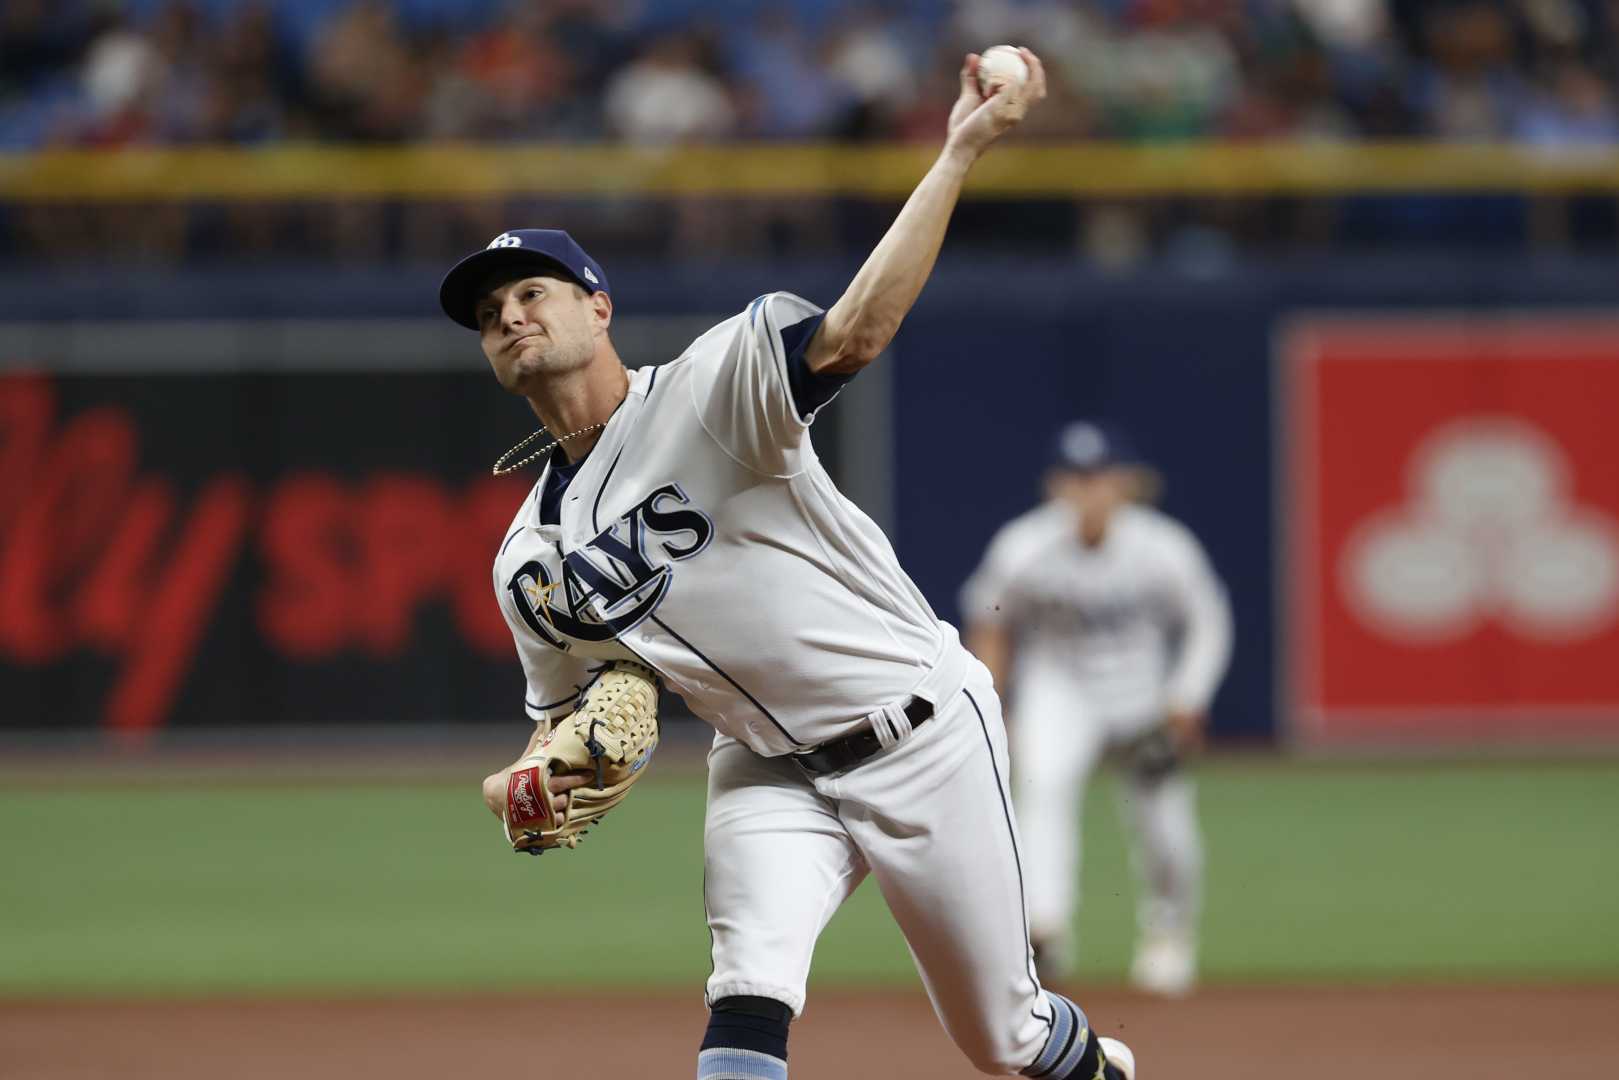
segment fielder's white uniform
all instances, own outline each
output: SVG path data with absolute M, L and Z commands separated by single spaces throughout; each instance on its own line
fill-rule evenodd
M 771 997 L 801 1012 L 813 944 L 838 906 L 871 873 L 905 935 L 942 1024 L 979 1068 L 1010 1073 L 1036 1060 L 1054 1027 L 1053 1004 L 1040 990 L 1029 953 L 1020 861 L 1007 784 L 1006 738 L 990 678 L 904 574 L 885 535 L 833 486 L 793 405 L 783 331 L 819 314 L 819 308 L 778 292 L 705 333 L 671 364 L 632 371 L 628 394 L 569 483 L 556 525 L 540 524 L 542 478 L 518 513 L 496 562 L 494 582 L 527 676 L 529 716 L 549 720 L 569 713 L 600 661 L 633 654 L 651 666 L 718 734 L 711 749 L 705 837 L 705 902 L 714 945 L 708 1001 L 738 995 Z M 848 772 L 810 779 L 790 757 L 792 752 L 870 727 L 886 749 Z M 934 704 L 934 715 L 913 733 L 902 709 L 914 694 Z
M 1104 749 L 1129 745 L 1159 728 L 1170 710 L 1206 711 L 1229 662 L 1232 620 L 1225 594 L 1195 537 L 1181 524 L 1153 508 L 1128 503 L 1114 514 L 1099 545 L 1090 548 L 1081 539 L 1077 511 L 1053 500 L 1011 521 L 998 532 L 961 595 L 967 621 L 997 624 L 1012 632 L 1011 728 L 1017 813 L 1023 832 L 1031 926 L 1035 937 L 1063 951 L 1075 913 L 1080 855 L 1080 812 L 1085 784 Z M 1201 897 L 1202 855 L 1191 779 L 1182 771 L 1154 778 L 1131 769 L 1124 790 L 1124 812 L 1133 829 L 1142 884 L 1139 918 L 1144 940 L 1163 934 L 1194 935 Z

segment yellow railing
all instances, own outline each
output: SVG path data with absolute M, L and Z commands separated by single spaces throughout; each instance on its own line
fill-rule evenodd
M 78 202 L 367 198 L 421 200 L 515 196 L 823 196 L 902 197 L 915 184 L 936 151 L 927 145 L 755 144 L 658 148 L 581 144 L 428 144 L 381 149 L 287 144 L 264 149 L 213 148 L 52 151 L 0 154 L 0 200 L 19 202 Z M 980 198 L 1167 196 L 1327 195 L 1360 192 L 1525 192 L 1545 194 L 1619 193 L 1619 147 L 1553 151 L 1510 144 L 1339 143 L 1171 144 L 1153 145 L 1016 143 L 998 148 L 979 163 L 969 183 L 969 196 Z

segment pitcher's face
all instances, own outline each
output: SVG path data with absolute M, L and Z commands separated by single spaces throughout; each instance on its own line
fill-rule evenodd
M 540 274 L 520 278 L 492 287 L 475 308 L 482 348 L 500 384 L 512 393 L 527 394 L 533 390 L 535 381 L 581 369 L 592 361 L 598 336 L 605 333 L 611 314 L 611 301 L 602 293 L 591 293 L 563 277 Z

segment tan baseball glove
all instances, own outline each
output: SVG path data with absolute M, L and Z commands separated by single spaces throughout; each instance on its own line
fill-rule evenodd
M 590 686 L 579 709 L 562 720 L 510 769 L 506 781 L 503 819 L 507 837 L 514 850 L 537 855 L 552 847 L 576 848 L 585 832 L 623 799 L 648 765 L 659 740 L 656 676 L 651 669 L 633 662 L 617 662 Z M 564 808 L 558 809 L 551 777 L 583 773 L 583 783 L 560 796 Z

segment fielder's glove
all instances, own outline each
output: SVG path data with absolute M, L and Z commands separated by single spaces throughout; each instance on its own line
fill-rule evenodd
M 1129 764 L 1139 780 L 1145 783 L 1156 783 L 1175 773 L 1183 764 L 1183 752 L 1173 733 L 1166 725 L 1157 728 L 1138 738 L 1128 745 L 1125 751 Z
M 503 818 L 507 837 L 515 851 L 537 855 L 552 847 L 576 848 L 584 833 L 622 800 L 647 766 L 659 741 L 656 676 L 651 669 L 633 662 L 617 662 L 590 686 L 579 709 L 559 722 L 534 749 L 512 767 L 507 783 Z M 586 784 L 568 793 L 565 811 L 555 809 L 548 783 L 552 774 L 589 773 Z

